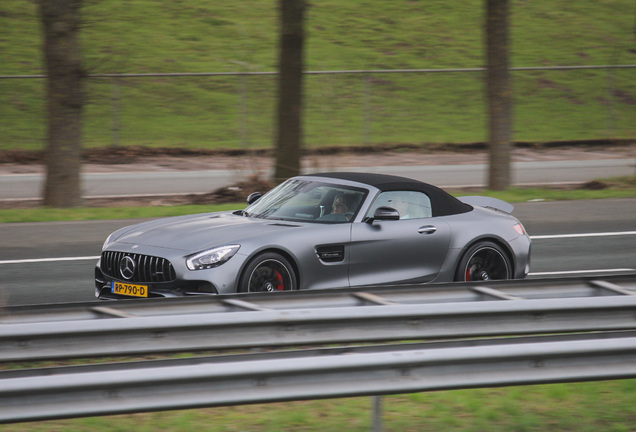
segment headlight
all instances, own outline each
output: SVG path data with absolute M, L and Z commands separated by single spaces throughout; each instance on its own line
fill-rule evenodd
M 240 247 L 240 245 L 229 245 L 211 249 L 194 254 L 186 259 L 186 264 L 189 270 L 194 270 L 209 269 L 220 265 L 227 261 L 236 254 Z

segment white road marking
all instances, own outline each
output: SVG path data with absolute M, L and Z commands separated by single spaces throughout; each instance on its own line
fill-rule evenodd
M 617 269 L 608 269 L 586 270 L 559 271 L 549 272 L 535 272 L 537 273 L 530 272 L 527 276 L 543 276 L 556 275 L 577 274 L 585 274 L 594 273 L 609 272 L 613 273 L 620 272 L 632 272 L 636 271 L 636 269 L 624 268 L 619 268 Z
M 551 239 L 570 238 L 595 237 L 615 236 L 619 236 L 636 235 L 636 231 L 624 231 L 622 232 L 615 232 L 593 233 L 565 234 L 553 235 L 549 235 L 529 236 L 533 240 Z
M 86 256 L 84 257 L 68 257 L 48 258 L 32 259 L 12 260 L 8 260 L 0 261 L 0 265 L 5 264 L 15 264 L 34 263 L 47 262 L 70 261 L 92 260 L 96 260 L 100 258 L 99 256 Z

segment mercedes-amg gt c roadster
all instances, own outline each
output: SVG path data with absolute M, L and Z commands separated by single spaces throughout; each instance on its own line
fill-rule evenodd
M 119 229 L 107 238 L 95 270 L 96 296 L 103 299 L 118 299 L 136 297 L 174 297 L 178 296 L 336 288 L 390 284 L 421 284 L 433 282 L 471 281 L 523 278 L 529 273 L 531 242 L 522 224 L 510 214 L 514 206 L 500 200 L 484 197 L 454 197 L 437 187 L 407 178 L 387 175 L 349 172 L 306 175 L 291 178 L 265 194 L 253 193 L 248 198 L 248 205 L 244 210 L 199 214 L 154 220 Z

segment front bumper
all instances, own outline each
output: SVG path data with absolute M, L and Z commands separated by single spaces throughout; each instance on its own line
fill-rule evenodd
M 192 295 L 214 295 L 219 293 L 214 284 L 203 280 L 195 280 L 183 281 L 177 280 L 173 282 L 149 283 L 144 283 L 148 288 L 148 298 L 167 297 L 180 297 Z M 118 282 L 127 283 L 127 281 L 119 279 L 112 278 L 104 274 L 98 264 L 95 268 L 95 296 L 100 299 L 130 299 L 135 297 L 117 294 L 112 293 L 112 282 Z
M 176 297 L 202 295 L 227 294 L 236 292 L 238 280 L 247 257 L 237 252 L 230 260 L 215 268 L 194 271 L 187 269 L 184 257 L 178 256 L 168 257 L 164 255 L 164 259 L 171 262 L 174 267 L 174 273 L 170 280 L 148 281 L 153 278 L 141 279 L 126 280 L 114 276 L 119 273 L 114 271 L 112 262 L 105 264 L 110 266 L 109 272 L 102 268 L 103 263 L 101 259 L 96 263 L 95 272 L 95 297 L 102 299 L 129 299 L 137 297 L 120 295 L 112 293 L 112 283 L 117 282 L 147 285 L 149 289 L 148 297 Z M 163 255 L 159 249 L 144 251 L 156 257 Z M 121 248 L 123 255 L 133 255 L 132 251 L 125 251 Z

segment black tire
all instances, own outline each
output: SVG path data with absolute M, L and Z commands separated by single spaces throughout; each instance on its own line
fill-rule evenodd
M 492 242 L 486 241 L 474 244 L 466 251 L 459 263 L 455 276 L 455 281 L 476 281 L 503 280 L 512 278 L 512 266 L 507 254 L 500 246 Z
M 280 254 L 272 252 L 268 252 L 257 256 L 251 260 L 244 270 L 239 283 L 239 292 L 266 292 L 287 291 L 297 289 L 297 279 L 292 266 L 288 260 Z

